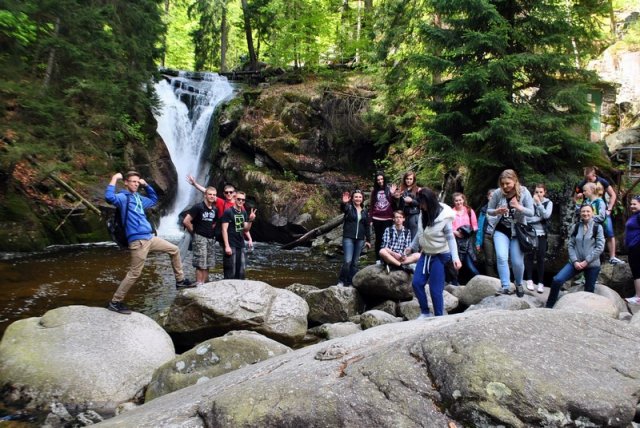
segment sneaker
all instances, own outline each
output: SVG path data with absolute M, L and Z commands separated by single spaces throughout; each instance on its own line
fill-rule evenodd
M 431 313 L 422 313 L 415 319 L 418 320 L 425 320 L 433 317 L 435 316 Z
M 627 263 L 626 262 L 616 257 L 612 257 L 609 259 L 609 263 L 613 265 L 623 264 Z
M 195 285 L 197 287 L 203 286 L 205 284 L 202 282 L 196 282 Z
M 197 285 L 189 280 L 189 279 L 186 278 L 181 281 L 177 281 L 176 284 L 176 289 L 196 288 Z
M 640 305 L 640 297 L 638 296 L 634 296 L 632 297 L 624 299 L 628 302 L 628 303 L 636 305 Z
M 524 295 L 524 289 L 522 285 L 521 284 L 517 284 L 519 285 L 516 285 L 516 293 L 517 297 L 522 298 Z
M 124 303 L 116 301 L 110 301 L 108 305 L 107 304 L 107 309 L 121 314 L 131 314 L 132 312 Z
M 343 287 L 344 286 L 344 282 L 343 281 L 339 281 L 336 285 L 340 287 Z
M 376 265 L 378 265 L 382 264 L 382 261 L 380 260 L 376 260 Z
M 528 290 L 533 291 L 535 290 L 534 285 L 532 280 L 527 280 L 526 282 L 526 286 Z
M 504 295 L 508 295 L 512 294 L 509 288 L 510 287 L 503 287 L 503 288 L 495 293 L 496 296 Z
M 539 283 L 537 286 L 537 293 L 538 293 L 542 294 L 544 291 L 544 285 L 543 283 Z

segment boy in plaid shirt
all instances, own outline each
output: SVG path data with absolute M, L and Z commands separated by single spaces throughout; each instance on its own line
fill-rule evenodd
M 393 225 L 386 228 L 382 238 L 382 245 L 379 254 L 381 259 L 386 265 L 387 272 L 390 271 L 389 265 L 395 268 L 401 268 L 404 270 L 409 270 L 411 269 L 404 265 L 406 258 L 404 252 L 406 248 L 410 247 L 411 243 L 411 231 L 403 226 L 405 218 L 404 214 L 402 210 L 396 210 L 393 215 Z

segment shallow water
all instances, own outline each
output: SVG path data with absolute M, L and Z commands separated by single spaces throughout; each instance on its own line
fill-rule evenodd
M 16 255 L 5 255 L 5 259 L 0 260 L 0 336 L 13 321 L 25 318 L 42 316 L 47 310 L 68 305 L 105 306 L 128 270 L 129 253 L 120 249 L 110 243 L 99 245 L 51 248 L 47 252 L 7 259 Z M 292 250 L 282 250 L 276 245 L 256 243 L 254 251 L 248 253 L 247 270 L 247 279 L 263 281 L 275 287 L 284 288 L 293 283 L 302 283 L 323 288 L 336 283 L 340 260 L 314 254 L 307 248 L 299 248 Z M 134 310 L 152 317 L 170 305 L 176 295 L 175 283 L 169 257 L 164 254 L 150 254 L 140 279 L 127 295 L 126 304 Z M 216 256 L 216 268 L 211 270 L 210 280 L 223 279 L 220 252 Z M 194 280 L 194 271 L 191 265 L 191 253 L 188 252 L 184 262 L 186 276 Z

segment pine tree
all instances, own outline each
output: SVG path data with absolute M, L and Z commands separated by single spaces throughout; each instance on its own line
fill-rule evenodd
M 401 21 L 409 33 L 390 34 L 382 45 L 393 52 L 395 64 L 387 76 L 391 92 L 414 101 L 411 111 L 398 109 L 403 119 L 397 121 L 410 132 L 412 145 L 420 147 L 428 159 L 441 162 L 444 170 L 466 168 L 473 187 L 485 188 L 494 185 L 497 174 L 504 168 L 514 168 L 523 175 L 534 178 L 567 168 L 578 169 L 578 165 L 597 157 L 597 146 L 588 141 L 588 126 L 591 113 L 585 90 L 596 81 L 595 75 L 584 70 L 581 65 L 593 49 L 600 36 L 598 16 L 606 13 L 606 2 L 594 0 L 561 2 L 542 0 L 521 1 L 511 0 L 435 0 L 420 2 L 389 0 L 386 7 L 392 14 L 387 18 Z M 411 19 L 404 14 L 414 7 Z M 402 75 L 409 79 L 400 82 Z

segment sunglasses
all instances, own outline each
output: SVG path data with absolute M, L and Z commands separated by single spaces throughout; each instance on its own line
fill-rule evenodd
M 246 200 L 243 198 L 236 198 L 236 201 L 244 202 Z
M 235 191 L 224 191 L 225 194 L 231 194 L 235 193 Z

